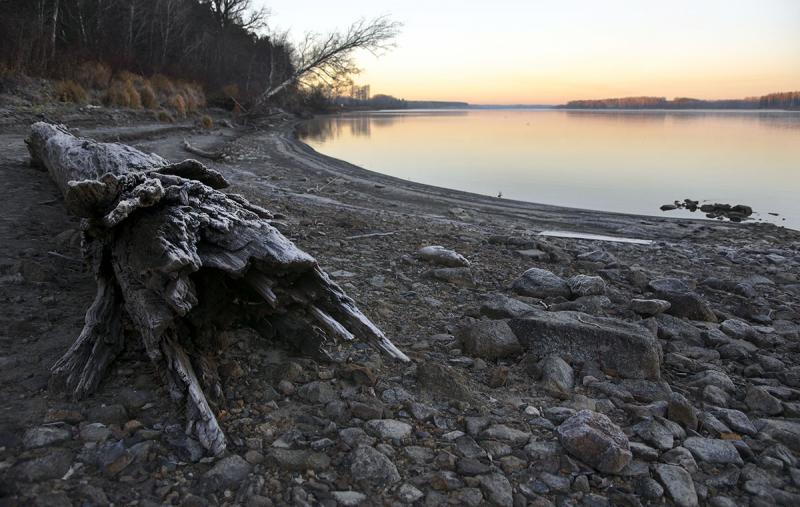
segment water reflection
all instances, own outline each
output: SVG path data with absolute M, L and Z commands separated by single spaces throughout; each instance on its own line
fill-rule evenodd
M 753 206 L 759 218 L 800 229 L 800 201 L 795 197 L 800 184 L 800 113 L 717 111 L 454 110 L 440 111 L 396 111 L 349 114 L 317 118 L 305 124 L 300 137 L 318 151 L 377 171 L 410 180 L 489 195 L 501 193 L 507 198 L 574 207 L 657 215 L 662 204 L 687 198 Z M 779 212 L 779 217 L 770 216 L 768 212 Z

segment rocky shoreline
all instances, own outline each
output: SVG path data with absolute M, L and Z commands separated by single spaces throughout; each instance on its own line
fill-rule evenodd
M 420 185 L 377 174 L 314 152 L 295 138 L 293 118 L 282 119 L 266 130 L 198 129 L 192 124 L 156 126 L 133 114 L 111 111 L 63 114 L 87 136 L 122 140 L 170 159 L 184 159 L 183 139 L 204 150 L 226 153 L 226 161 L 208 162 L 234 184 L 232 190 L 276 213 L 275 224 L 315 258 L 413 361 L 410 365 L 389 362 L 366 346 L 343 344 L 330 348 L 334 363 L 314 360 L 278 343 L 265 347 L 256 329 L 227 330 L 229 349 L 219 358 L 227 405 L 218 409 L 220 422 L 230 439 L 229 454 L 217 460 L 203 456 L 199 444 L 184 434 L 181 407 L 173 407 L 142 350 L 127 350 L 95 397 L 74 404 L 46 391 L 48 369 L 77 334 L 94 289 L 91 275 L 81 267 L 76 220 L 66 215 L 56 189 L 43 174 L 26 167 L 26 116 L 0 122 L 2 193 L 0 296 L 4 304 L 0 342 L 0 502 L 4 505 L 539 505 L 800 505 L 800 347 L 800 233 L 768 225 L 631 216 L 516 202 Z M 643 244 L 539 236 L 548 229 L 649 240 Z

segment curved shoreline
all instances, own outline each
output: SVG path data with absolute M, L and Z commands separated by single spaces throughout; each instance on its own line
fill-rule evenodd
M 575 208 L 498 198 L 410 181 L 376 172 L 321 153 L 299 139 L 298 128 L 303 120 L 288 122 L 268 134 L 278 152 L 294 163 L 298 163 L 309 170 L 326 172 L 332 176 L 343 178 L 358 186 L 360 191 L 391 205 L 405 207 L 410 212 L 423 212 L 438 215 L 452 215 L 451 208 L 460 208 L 498 219 L 524 223 L 526 227 L 541 231 L 555 229 L 580 233 L 599 234 L 649 240 L 676 239 L 701 231 L 725 234 L 748 232 L 756 234 L 769 233 L 800 237 L 800 232 L 770 223 L 736 223 L 690 218 L 663 217 Z

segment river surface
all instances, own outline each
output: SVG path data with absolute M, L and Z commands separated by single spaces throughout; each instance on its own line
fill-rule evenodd
M 638 214 L 704 218 L 704 214 L 681 210 L 660 212 L 660 205 L 687 198 L 708 202 L 750 205 L 756 212 L 753 218 L 800 230 L 800 112 L 671 111 L 583 111 L 579 110 L 510 110 L 391 111 L 343 114 L 316 118 L 301 126 L 300 138 L 319 152 L 378 172 L 421 183 L 518 200 L 572 207 Z

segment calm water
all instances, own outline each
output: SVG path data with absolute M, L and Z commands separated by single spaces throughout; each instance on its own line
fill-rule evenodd
M 642 111 L 617 112 L 530 110 L 493 110 L 485 111 L 415 111 L 358 113 L 318 118 L 306 123 L 300 138 L 320 152 L 375 171 L 422 183 L 527 201 L 573 207 L 661 216 L 660 205 L 684 198 L 752 206 L 760 219 L 800 230 L 800 113 L 768 112 L 684 112 Z M 673 210 L 666 215 L 703 218 L 704 214 Z

